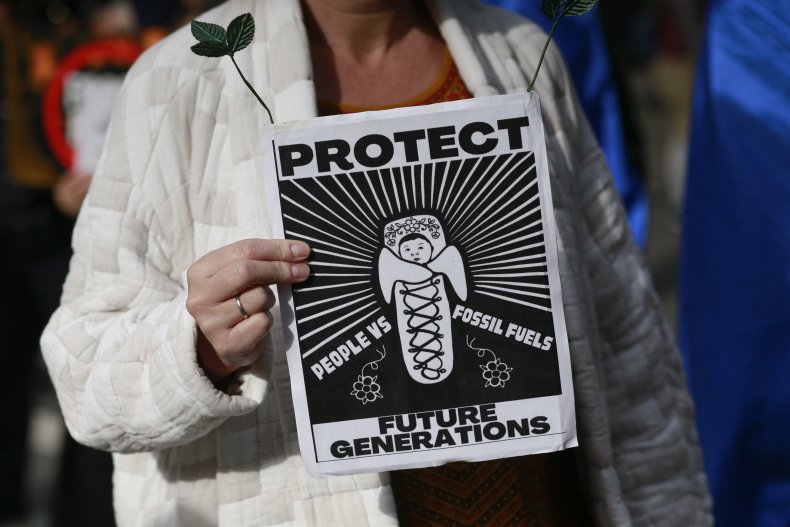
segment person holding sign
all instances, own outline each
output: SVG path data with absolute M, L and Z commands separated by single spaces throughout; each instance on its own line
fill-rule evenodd
M 426 479 L 406 471 L 395 496 L 386 472 L 314 479 L 300 460 L 282 327 L 271 285 L 300 283 L 316 270 L 305 243 L 272 239 L 263 180 L 276 176 L 263 169 L 261 131 L 267 120 L 227 59 L 209 60 L 190 54 L 194 39 L 185 28 L 147 51 L 129 73 L 115 110 L 109 141 L 75 230 L 75 254 L 61 305 L 42 337 L 42 346 L 70 432 L 82 443 L 115 452 L 115 508 L 119 525 L 408 525 L 415 516 L 429 524 L 454 525 L 569 521 L 602 525 L 710 525 L 709 503 L 691 410 L 675 349 L 597 145 L 583 117 L 559 55 L 552 47 L 536 86 L 541 98 L 560 251 L 555 267 L 561 278 L 574 378 L 580 449 L 561 454 L 447 467 L 437 476 L 455 491 L 475 472 L 485 480 L 471 495 L 502 496 L 490 501 L 461 500 L 456 508 L 433 500 L 440 493 L 420 491 Z M 471 0 L 304 0 L 230 0 L 200 19 L 222 25 L 249 10 L 259 29 L 251 46 L 233 58 L 272 109 L 277 123 L 357 108 L 381 108 L 524 91 L 537 63 L 546 35 L 530 22 Z M 473 435 L 495 417 L 492 406 L 462 407 L 455 415 Z M 542 433 L 546 423 L 535 415 L 524 433 Z M 409 428 L 400 415 L 392 427 Z

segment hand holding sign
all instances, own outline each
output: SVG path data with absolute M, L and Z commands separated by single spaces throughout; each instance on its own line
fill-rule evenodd
M 301 282 L 309 276 L 309 267 L 302 262 L 310 255 L 310 246 L 300 241 L 251 239 L 241 241 L 210 252 L 191 265 L 187 272 L 188 288 L 187 309 L 195 319 L 199 329 L 197 349 L 199 363 L 213 383 L 219 382 L 239 368 L 250 365 L 260 356 L 261 350 L 256 346 L 271 328 L 272 318 L 269 311 L 277 300 L 269 285 Z

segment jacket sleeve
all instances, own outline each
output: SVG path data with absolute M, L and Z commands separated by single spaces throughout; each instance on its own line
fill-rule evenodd
M 554 148 L 554 164 L 565 168 L 570 176 L 566 181 L 552 181 L 565 202 L 559 222 L 576 227 L 565 229 L 565 255 L 571 253 L 579 288 L 589 291 L 592 303 L 583 310 L 593 316 L 577 327 L 588 329 L 579 335 L 594 358 L 595 378 L 605 393 L 606 418 L 587 424 L 590 438 L 599 438 L 610 433 L 611 459 L 619 475 L 624 501 L 633 525 L 711 525 L 710 502 L 695 425 L 693 407 L 675 340 L 653 287 L 651 276 L 630 231 L 622 202 L 611 178 L 607 164 L 584 115 L 559 54 L 552 45 L 547 58 L 547 85 L 544 89 L 552 98 L 550 142 Z M 583 389 L 586 383 L 580 378 L 579 388 Z
M 176 206 L 189 164 L 189 122 L 196 103 L 178 103 L 198 97 L 197 88 L 167 93 L 166 88 L 176 76 L 173 69 L 159 71 L 139 63 L 152 62 L 147 53 L 130 72 L 116 104 L 105 152 L 76 225 L 73 240 L 74 253 L 59 308 L 53 315 L 41 339 L 42 350 L 69 430 L 77 441 L 96 448 L 121 452 L 155 450 L 189 442 L 211 431 L 228 417 L 248 413 L 259 404 L 264 390 L 259 381 L 257 388 L 243 391 L 244 395 L 231 396 L 215 389 L 197 363 L 195 350 L 196 324 L 185 308 L 185 269 L 173 263 L 193 249 L 191 242 L 195 229 L 187 206 Z M 164 209 L 175 222 L 163 226 L 160 213 Z M 179 260 L 191 262 L 194 256 L 183 257 Z M 172 240 L 185 240 L 175 247 Z

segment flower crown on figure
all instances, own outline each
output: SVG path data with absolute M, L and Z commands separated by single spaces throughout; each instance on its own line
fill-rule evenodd
M 384 233 L 384 241 L 387 246 L 397 252 L 400 241 L 405 237 L 412 234 L 418 234 L 424 236 L 432 246 L 435 254 L 441 251 L 446 245 L 443 229 L 437 218 L 431 215 L 413 215 L 390 222 L 385 226 Z

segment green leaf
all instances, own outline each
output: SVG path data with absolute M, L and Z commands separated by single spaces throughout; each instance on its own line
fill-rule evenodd
M 221 44 L 209 42 L 201 42 L 192 46 L 191 49 L 196 55 L 207 57 L 221 57 L 229 54 L 229 51 L 227 47 L 224 43 Z
M 542 0 L 542 10 L 545 15 L 553 21 L 556 22 L 565 16 L 577 16 L 582 15 L 590 11 L 596 4 L 598 0 Z
M 242 80 L 266 111 L 272 124 L 273 120 L 272 113 L 243 74 L 234 57 L 235 53 L 249 46 L 254 37 L 255 27 L 254 21 L 250 13 L 245 13 L 232 20 L 227 29 L 215 24 L 192 20 L 191 29 L 193 35 L 199 42 L 190 48 L 195 54 L 206 57 L 220 57 L 228 55 Z
M 554 33 L 558 26 L 560 20 L 566 16 L 578 16 L 586 13 L 593 9 L 598 0 L 542 0 L 541 8 L 544 14 L 554 22 L 549 32 L 536 69 L 532 79 L 528 86 L 528 91 L 532 91 L 544 60 L 547 49 Z
M 566 12 L 565 15 L 570 16 L 578 16 L 586 14 L 594 8 L 596 4 L 597 0 L 577 0 L 570 3 Z
M 193 35 L 200 43 L 209 44 L 209 43 L 226 45 L 226 30 L 221 26 L 215 24 L 193 20 L 191 23 L 191 30 Z
M 227 44 L 231 55 L 247 47 L 252 42 L 255 31 L 255 24 L 253 18 L 248 12 L 237 17 L 230 22 L 227 32 Z
M 544 15 L 553 21 L 556 21 L 561 15 L 562 9 L 567 0 L 543 0 L 541 6 Z

